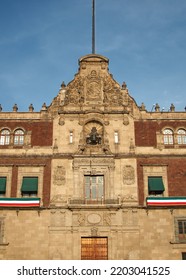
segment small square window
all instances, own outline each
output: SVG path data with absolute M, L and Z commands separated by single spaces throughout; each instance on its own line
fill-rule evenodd
M 184 218 L 179 217 L 181 218 L 175 218 L 175 233 L 176 241 L 182 243 L 186 243 L 186 220 L 185 216 Z

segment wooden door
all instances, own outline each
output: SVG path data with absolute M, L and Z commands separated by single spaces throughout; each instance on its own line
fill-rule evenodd
M 107 237 L 82 237 L 81 240 L 81 259 L 84 260 L 107 260 L 108 258 L 108 241 Z

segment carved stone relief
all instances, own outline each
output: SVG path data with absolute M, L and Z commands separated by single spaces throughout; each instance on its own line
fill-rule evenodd
M 127 165 L 123 167 L 123 182 L 125 185 L 129 185 L 134 184 L 135 180 L 135 172 L 134 168 L 130 165 Z
M 91 229 L 91 236 L 98 236 L 98 228 L 94 227 L 92 228 Z
M 90 159 L 91 161 L 91 166 L 94 167 L 94 166 L 97 167 L 99 166 L 100 169 L 100 166 L 104 167 L 108 167 L 110 169 L 114 169 L 115 165 L 115 160 L 112 158 L 84 158 L 78 159 L 80 158 L 75 158 L 73 162 L 73 168 L 75 168 L 77 169 L 84 166 L 89 167 L 90 165 Z
M 99 214 L 93 213 L 91 215 L 90 213 L 87 217 L 87 220 L 89 224 L 99 224 L 101 221 L 101 216 Z
M 127 115 L 124 115 L 123 119 L 123 123 L 125 126 L 129 125 L 129 119 Z
M 72 104 L 76 105 L 82 101 L 83 101 L 84 97 L 83 94 L 84 80 L 81 76 L 77 75 L 73 81 L 68 85 L 68 87 L 65 100 L 65 104 Z
M 73 227 L 74 226 L 83 226 L 85 225 L 86 217 L 84 213 L 73 213 L 72 218 Z
M 64 116 L 61 116 L 59 119 L 59 123 L 58 121 L 59 125 L 61 125 L 61 126 L 65 124 L 65 120 Z
M 111 225 L 111 214 L 107 213 L 103 213 L 103 224 L 109 226 Z
M 57 166 L 54 170 L 53 180 L 53 184 L 56 185 L 60 186 L 61 185 L 65 185 L 65 181 L 66 173 L 65 167 L 61 166 Z
M 119 87 L 116 83 L 111 77 L 112 76 L 106 76 L 103 83 L 104 99 L 104 103 L 112 105 L 122 105 L 123 103 L 123 98 L 122 93 Z
M 85 225 L 85 214 L 79 213 L 78 216 L 78 225 L 81 226 Z
M 86 100 L 88 101 L 101 100 L 101 79 L 100 77 L 95 70 L 92 70 L 90 75 L 87 76 L 86 94 Z

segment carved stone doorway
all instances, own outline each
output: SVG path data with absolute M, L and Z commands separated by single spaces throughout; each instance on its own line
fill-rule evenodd
M 81 240 L 81 259 L 84 260 L 107 260 L 108 258 L 108 238 L 106 237 L 82 237 Z

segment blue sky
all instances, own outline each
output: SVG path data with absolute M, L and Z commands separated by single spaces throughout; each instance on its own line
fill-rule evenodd
M 58 92 L 63 80 L 67 85 L 74 77 L 78 70 L 78 59 L 82 56 L 91 53 L 91 18 L 92 0 L 0 0 L 0 103 L 5 111 L 12 111 L 13 106 L 16 102 L 20 111 L 28 111 L 29 106 L 32 102 L 36 111 L 40 111 L 43 103 L 49 105 Z M 184 111 L 186 103 L 186 0 L 96 0 L 96 53 L 106 56 L 110 60 L 109 69 L 115 80 L 121 84 L 125 80 L 131 95 L 136 101 L 139 107 L 143 101 L 149 111 L 155 102 L 168 111 L 172 102 L 175 106 L 177 111 Z

